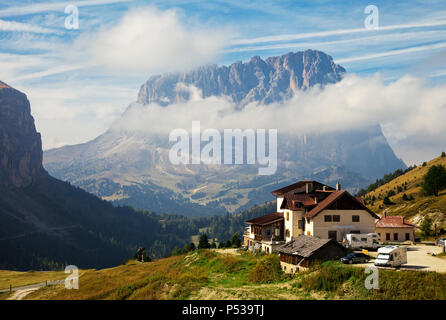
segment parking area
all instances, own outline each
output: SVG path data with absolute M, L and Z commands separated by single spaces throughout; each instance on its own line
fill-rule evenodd
M 446 273 L 446 258 L 441 258 L 431 255 L 434 254 L 438 254 L 442 253 L 442 248 L 438 246 L 433 246 L 427 245 L 420 244 L 412 246 L 408 246 L 407 251 L 407 263 L 400 268 L 404 270 L 432 271 Z M 373 265 L 373 260 L 366 264 L 357 264 L 357 266 L 362 266 Z M 375 258 L 377 254 L 374 252 L 369 252 L 369 255 Z

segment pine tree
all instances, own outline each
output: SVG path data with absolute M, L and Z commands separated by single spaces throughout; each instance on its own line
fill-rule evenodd
M 438 194 L 441 190 L 446 189 L 446 169 L 441 165 L 437 165 L 430 167 L 428 173 L 424 176 L 422 185 L 423 191 L 425 195 L 431 195 L 438 196 Z
M 233 236 L 232 235 L 231 242 L 232 246 L 236 248 L 240 248 L 240 247 L 242 244 L 242 239 L 240 239 L 240 237 L 237 231 Z
M 207 235 L 205 234 L 203 234 L 200 236 L 198 248 L 201 249 L 209 249 L 210 247 L 210 246 Z
M 426 216 L 421 224 L 420 228 L 424 237 L 426 237 L 432 234 L 432 220 L 430 217 Z

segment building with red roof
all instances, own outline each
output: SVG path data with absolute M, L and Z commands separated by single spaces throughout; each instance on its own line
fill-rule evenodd
M 280 246 L 291 241 L 300 235 L 314 236 L 323 239 L 331 239 L 341 242 L 346 233 L 375 233 L 375 221 L 380 218 L 365 206 L 363 201 L 353 196 L 345 190 L 341 190 L 340 183 L 334 188 L 313 180 L 304 180 L 271 192 L 277 197 L 277 212 L 247 221 L 248 227 L 244 235 L 244 244 L 250 248 L 260 248 L 267 252 L 274 252 Z
M 380 241 L 385 242 L 392 242 L 415 241 L 415 230 L 417 227 L 416 225 L 411 223 L 401 216 L 381 216 L 376 222 L 375 227 L 376 233 L 380 236 Z

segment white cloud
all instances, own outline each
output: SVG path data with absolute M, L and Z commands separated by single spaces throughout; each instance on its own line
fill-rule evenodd
M 287 34 L 268 36 L 246 39 L 238 39 L 232 40 L 231 44 L 236 45 L 242 45 L 263 43 L 272 42 L 298 40 L 309 38 L 324 37 L 346 35 L 354 34 L 359 33 L 368 33 L 375 32 L 363 27 L 362 28 L 342 29 L 336 30 L 332 30 L 317 32 L 294 34 Z M 419 28 L 434 27 L 446 25 L 446 20 L 441 20 L 439 21 L 434 21 L 405 24 L 382 26 L 378 27 L 380 32 L 386 31 L 390 31 L 413 28 Z
M 0 19 L 0 31 L 19 32 L 41 33 L 46 34 L 52 33 L 56 33 L 56 31 L 38 26 L 14 21 L 8 21 Z
M 201 65 L 213 62 L 225 44 L 226 32 L 213 30 L 204 26 L 195 26 L 189 21 L 182 21 L 180 14 L 177 10 L 160 11 L 154 8 L 139 8 L 126 13 L 118 24 L 109 28 L 104 28 L 94 34 L 81 36 L 74 45 L 74 52 L 86 52 L 87 56 L 82 56 L 82 59 L 86 59 L 114 71 L 121 71 L 146 74 L 153 72 L 189 69 Z
M 260 105 L 251 103 L 239 111 L 227 97 L 216 97 L 202 98 L 197 88 L 190 88 L 193 97 L 190 101 L 164 107 L 154 104 L 146 106 L 135 105 L 120 119 L 112 126 L 116 130 L 138 130 L 166 134 L 174 128 L 190 129 L 192 120 L 199 120 L 203 128 L 215 128 L 220 130 L 226 128 L 277 128 L 279 132 L 290 132 L 298 134 L 316 132 L 325 132 L 354 129 L 377 124 L 381 124 L 387 137 L 393 146 L 397 147 L 396 153 L 405 158 L 404 142 L 408 137 L 418 136 L 417 142 L 421 148 L 424 142 L 430 142 L 432 137 L 446 136 L 446 128 L 443 123 L 446 118 L 446 85 L 427 87 L 422 79 L 407 76 L 386 85 L 378 75 L 370 78 L 362 78 L 351 75 L 336 84 L 326 86 L 323 90 L 316 88 L 303 92 L 297 91 L 292 99 L 283 104 Z M 410 155 L 409 160 L 429 159 L 430 156 L 420 149 L 419 153 Z M 436 153 L 432 147 L 433 156 L 446 147 L 446 143 L 443 139 L 436 142 Z
M 52 2 L 42 3 L 38 3 L 29 5 L 25 5 L 10 7 L 5 8 L 0 10 L 0 16 L 18 16 L 38 13 L 42 12 L 55 11 L 63 11 L 66 6 L 71 4 L 80 7 L 112 4 L 114 3 L 129 2 L 133 0 L 85 0 L 83 1 Z

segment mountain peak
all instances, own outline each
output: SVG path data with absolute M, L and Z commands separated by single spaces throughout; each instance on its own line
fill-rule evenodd
M 204 97 L 225 95 L 231 97 L 235 104 L 244 105 L 251 102 L 267 104 L 284 100 L 290 98 L 295 90 L 305 90 L 315 85 L 322 86 L 340 81 L 345 72 L 344 68 L 334 63 L 332 57 L 320 51 L 312 50 L 308 50 L 300 52 L 290 52 L 281 56 L 270 57 L 264 60 L 259 56 L 254 56 L 246 63 L 238 61 L 228 66 L 216 66 L 202 67 L 186 73 L 168 73 L 151 77 L 146 83 L 142 85 L 138 95 L 138 102 L 144 104 L 157 103 L 164 106 L 189 99 L 188 93 L 175 90 L 179 83 L 195 86 L 201 89 Z

